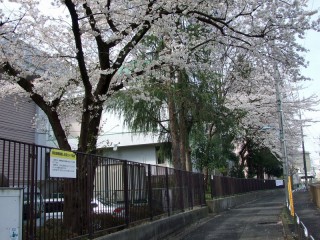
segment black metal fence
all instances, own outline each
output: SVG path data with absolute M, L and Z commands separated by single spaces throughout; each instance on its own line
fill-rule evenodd
M 213 198 L 232 195 L 237 194 L 260 190 L 275 189 L 275 188 L 284 187 L 283 185 L 281 186 L 277 186 L 276 184 L 276 180 L 249 179 L 239 178 L 226 177 L 220 176 L 212 176 L 211 181 L 210 187 L 211 191 L 211 197 Z
M 50 153 L 53 148 L 8 140 L 0 138 L 0 186 L 20 187 L 24 189 L 23 220 L 23 239 L 33 240 L 44 239 L 86 239 L 117 230 L 142 221 L 149 221 L 164 216 L 168 216 L 198 206 L 205 205 L 204 180 L 203 174 L 182 171 L 160 166 L 139 163 L 79 153 L 75 153 L 77 162 L 85 162 L 86 170 L 77 168 L 77 179 L 80 171 L 88 171 L 86 181 L 73 181 L 76 186 L 76 191 L 72 194 L 77 195 L 84 190 L 87 192 L 86 198 L 90 201 L 78 201 L 72 202 L 78 211 L 74 211 L 72 217 L 82 227 L 81 231 L 71 231 L 66 227 L 66 204 L 72 197 L 65 195 L 67 186 L 70 186 L 70 179 L 61 177 L 50 177 Z M 83 225 L 83 221 L 88 222 Z M 88 173 L 92 170 L 93 174 Z

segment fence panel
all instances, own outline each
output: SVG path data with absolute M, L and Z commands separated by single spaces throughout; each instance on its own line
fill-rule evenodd
M 165 215 L 169 216 L 195 206 L 201 206 L 205 203 L 204 182 L 204 174 L 192 173 L 159 166 L 139 163 L 75 152 L 77 165 L 76 179 L 50 176 L 50 153 L 53 148 L 9 140 L 0 138 L 0 186 L 24 187 L 23 226 L 23 239 L 55 239 L 60 240 L 84 237 L 91 239 L 96 236 L 127 227 L 131 224 L 155 219 Z M 76 222 L 79 229 L 72 231 L 65 227 L 68 222 L 68 212 L 73 211 L 71 220 Z
M 212 176 L 210 183 L 211 193 L 211 197 L 214 198 L 219 197 L 226 196 L 260 190 L 271 189 L 279 188 L 276 185 L 275 180 L 250 179 L 243 179 L 235 178 L 220 176 Z

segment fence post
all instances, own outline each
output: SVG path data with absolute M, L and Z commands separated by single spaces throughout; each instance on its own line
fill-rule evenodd
M 167 206 L 168 216 L 170 216 L 170 201 L 169 197 L 170 197 L 169 191 L 169 187 L 168 174 L 168 167 L 165 168 L 165 173 L 166 179 L 165 177 L 166 183 L 166 194 Z
M 87 200 L 88 210 L 89 208 L 88 215 L 89 222 L 88 225 L 88 238 L 90 239 L 94 239 L 94 225 L 93 227 L 94 215 L 92 210 L 91 212 L 91 198 L 93 198 L 95 197 L 93 184 L 94 179 L 92 179 L 94 175 L 93 171 L 95 171 L 95 165 L 94 161 L 96 161 L 97 160 L 93 158 L 93 155 L 86 155 L 85 158 L 87 169 L 88 175 L 87 173 L 86 179 L 87 177 L 87 183 L 90 183 L 86 185 L 87 189 L 88 190 L 90 194 L 89 198 L 87 197 L 86 197 L 88 201 Z
M 189 208 L 192 209 L 193 209 L 193 197 L 194 191 L 193 176 L 192 172 L 187 172 L 188 176 L 188 185 L 187 189 L 189 194 Z
M 214 181 L 214 177 L 211 178 L 210 176 L 210 179 L 207 180 L 210 182 L 210 187 L 209 185 L 210 189 L 211 199 L 213 199 L 214 195 L 214 185 L 213 187 L 214 183 L 213 185 Z
M 123 174 L 124 188 L 124 192 L 125 210 L 125 223 L 128 228 L 129 224 L 129 207 L 128 194 L 129 196 L 128 190 L 129 192 L 128 185 L 128 168 L 127 161 L 123 161 Z
M 204 175 L 202 174 L 198 174 L 199 178 L 200 195 L 200 205 L 203 206 L 205 205 L 205 200 L 206 188 L 204 179 Z
M 151 222 L 153 219 L 153 211 L 152 196 L 152 190 L 151 175 L 151 166 L 152 165 L 148 164 L 148 201 L 149 205 L 150 217 Z
M 184 195 L 183 184 L 183 180 L 184 172 L 182 170 L 178 170 L 178 180 L 179 192 L 180 208 L 183 212 L 184 210 Z
M 30 203 L 29 207 L 30 205 L 29 214 L 30 212 L 29 219 L 29 235 L 30 239 L 34 239 L 35 237 L 36 229 L 35 214 L 35 197 L 34 199 L 35 193 L 35 178 L 34 180 L 35 172 L 35 160 L 34 162 L 35 154 L 35 145 L 30 145 L 31 149 L 32 148 L 30 153 L 29 151 L 29 153 L 30 165 L 29 165 L 31 169 L 30 177 L 28 180 L 27 187 L 30 195 L 29 197 Z M 29 150 L 30 151 L 30 147 Z

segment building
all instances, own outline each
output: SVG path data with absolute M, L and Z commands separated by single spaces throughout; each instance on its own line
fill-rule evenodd
M 158 134 L 144 133 L 133 133 L 128 127 L 124 126 L 123 121 L 118 115 L 105 112 L 103 115 L 102 123 L 100 127 L 101 131 L 98 141 L 97 147 L 103 157 L 107 157 L 155 165 L 167 166 L 171 166 L 168 160 L 161 158 L 158 153 L 160 145 L 164 143 L 158 141 Z M 58 147 L 53 135 L 52 129 L 47 121 L 47 129 L 45 130 L 46 134 L 37 134 L 37 141 L 43 145 L 53 147 Z M 80 131 L 80 124 L 74 120 L 71 125 L 70 132 L 68 139 L 72 149 L 76 150 Z M 37 115 L 42 119 L 46 117 L 43 112 Z M 44 133 L 43 124 L 42 122 L 42 126 L 39 130 L 40 133 Z
M 37 111 L 35 103 L 28 101 L 28 99 L 17 96 L 10 95 L 5 97 L 0 100 L 0 137 L 3 138 L 19 141 L 30 143 L 36 143 L 36 130 L 33 123 L 35 115 Z
M 300 150 L 296 155 L 293 156 L 292 161 L 294 167 L 297 173 L 298 174 L 296 174 L 301 181 L 301 183 L 303 183 L 305 178 L 304 159 L 302 150 L 301 152 Z M 311 164 L 310 154 L 309 152 L 305 152 L 306 167 L 307 171 L 307 176 L 310 183 L 315 177 L 315 174 L 313 170 L 313 168 Z

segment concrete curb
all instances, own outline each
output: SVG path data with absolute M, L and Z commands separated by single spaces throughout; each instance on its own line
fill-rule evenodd
M 167 236 L 182 229 L 187 226 L 192 224 L 197 221 L 208 216 L 208 208 L 206 207 L 193 210 L 184 212 L 165 218 L 127 229 L 114 233 L 94 239 L 97 240 L 128 240 L 126 239 L 135 240 L 155 240 L 162 239 Z

